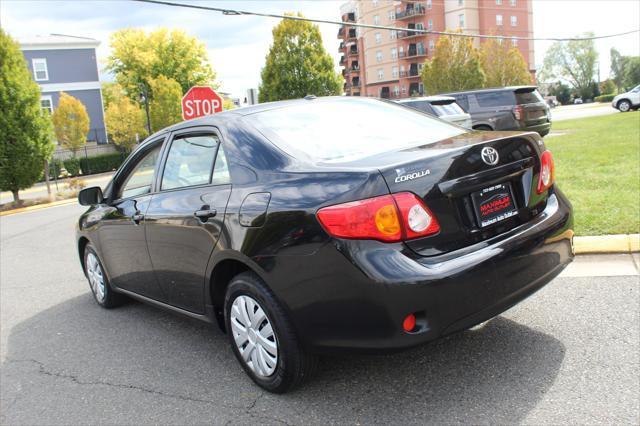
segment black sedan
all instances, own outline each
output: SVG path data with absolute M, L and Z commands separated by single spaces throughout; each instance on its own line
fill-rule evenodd
M 150 136 L 130 155 L 104 191 L 91 187 L 80 192 L 80 204 L 91 206 L 79 219 L 77 241 L 81 262 L 98 305 L 112 309 L 126 295 L 203 321 L 216 322 L 227 332 L 234 352 L 245 371 L 257 384 L 272 392 L 285 392 L 312 375 L 321 353 L 349 350 L 399 349 L 416 345 L 474 326 L 499 314 L 550 282 L 573 258 L 571 205 L 555 184 L 553 160 L 538 133 L 468 131 L 410 109 L 382 100 L 345 97 L 309 99 L 264 104 L 181 123 Z

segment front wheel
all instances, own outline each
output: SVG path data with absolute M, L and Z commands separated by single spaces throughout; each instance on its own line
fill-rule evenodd
M 121 304 L 123 296 L 113 292 L 109 284 L 108 278 L 104 271 L 103 267 L 95 250 L 91 244 L 87 244 L 85 248 L 84 259 L 84 264 L 85 274 L 87 278 L 95 300 L 101 307 L 108 309 L 115 307 Z
M 631 108 L 631 103 L 627 100 L 623 100 L 618 103 L 618 109 L 622 112 L 628 112 Z
M 270 290 L 258 276 L 250 271 L 237 275 L 229 284 L 225 299 L 225 317 L 226 327 L 234 353 L 245 371 L 257 385 L 271 392 L 284 393 L 300 385 L 314 373 L 317 367 L 317 357 L 308 353 L 303 349 L 285 312 Z

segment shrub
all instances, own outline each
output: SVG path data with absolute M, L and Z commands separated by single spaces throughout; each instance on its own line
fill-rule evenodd
M 78 176 L 80 173 L 81 165 L 80 167 L 80 162 L 78 158 L 70 158 L 63 161 L 64 167 L 71 176 Z
M 122 163 L 126 157 L 126 155 L 122 153 L 111 153 L 85 158 L 80 158 L 80 167 L 85 175 L 90 174 L 101 173 L 111 171 L 117 169 Z
M 62 160 L 56 159 L 51 159 L 49 163 L 49 175 L 50 179 L 55 179 L 60 176 L 62 170 L 64 166 Z
M 614 94 L 604 94 L 606 95 L 601 95 L 594 98 L 594 101 L 597 102 L 611 102 L 616 95 Z

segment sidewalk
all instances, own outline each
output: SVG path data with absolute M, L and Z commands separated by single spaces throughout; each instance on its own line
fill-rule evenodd
M 20 198 L 24 200 L 47 197 L 47 192 L 46 183 L 40 182 L 29 188 L 20 191 Z M 114 173 L 113 171 L 104 173 L 85 176 L 80 176 L 80 179 L 85 182 L 86 187 L 93 186 L 99 186 L 104 188 L 110 180 Z M 66 183 L 70 178 L 65 179 L 58 179 L 57 182 L 58 188 L 56 191 L 56 184 L 54 180 L 50 180 L 51 189 L 52 193 L 61 192 L 66 189 Z M 0 204 L 7 203 L 13 201 L 13 196 L 9 191 L 0 193 Z
M 640 253 L 636 253 L 626 254 L 587 254 L 577 255 L 574 260 L 560 275 L 560 277 L 589 277 L 616 276 L 639 276 L 640 270 Z

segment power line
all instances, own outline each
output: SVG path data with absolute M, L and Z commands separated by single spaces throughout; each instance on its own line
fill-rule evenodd
M 364 28 L 397 31 L 410 31 L 417 34 L 445 35 L 459 37 L 494 39 L 503 39 L 505 36 L 499 35 L 469 34 L 454 32 L 407 28 L 339 21 L 309 18 L 291 15 L 266 13 L 223 8 L 159 0 L 131 0 L 134 1 L 169 6 L 213 11 L 220 12 L 225 15 L 242 15 L 255 16 L 302 21 L 335 25 L 345 25 Z M 546 38 L 532 37 L 506 36 L 512 39 L 535 41 L 575 41 L 592 40 L 617 37 L 640 32 L 639 29 L 619 33 L 599 36 L 591 36 L 568 38 L 560 38 L 550 37 Z

